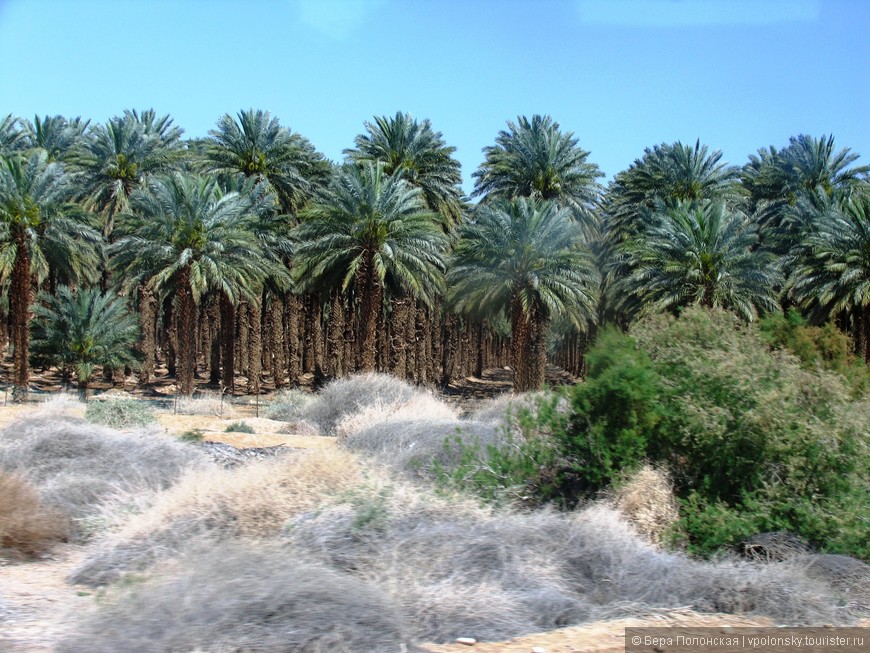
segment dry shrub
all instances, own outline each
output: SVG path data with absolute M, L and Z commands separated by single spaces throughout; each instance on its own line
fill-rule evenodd
M 800 624 L 841 621 L 844 617 L 828 587 L 791 568 L 737 562 L 704 563 L 661 551 L 641 540 L 616 511 L 599 505 L 571 514 L 542 511 L 527 513 L 489 513 L 463 509 L 425 494 L 415 510 L 407 510 L 395 496 L 382 490 L 297 519 L 288 534 L 300 549 L 320 557 L 332 567 L 355 574 L 383 588 L 400 607 L 418 640 L 447 641 L 461 635 L 492 641 L 592 620 L 637 615 L 656 610 L 689 606 L 699 611 L 771 616 L 782 623 Z
M 202 392 L 192 396 L 179 396 L 174 406 L 174 410 L 177 414 L 190 415 L 221 416 L 229 418 L 234 418 L 237 414 L 231 404 L 225 399 L 222 400 L 222 395 L 218 392 Z
M 271 419 L 288 422 L 298 420 L 301 416 L 306 408 L 316 400 L 315 395 L 300 389 L 281 390 L 275 395 L 270 404 L 264 411 L 264 416 Z
M 351 454 L 334 450 L 308 450 L 293 453 L 274 460 L 254 462 L 231 470 L 213 469 L 189 474 L 176 485 L 160 495 L 152 507 L 129 521 L 126 526 L 97 547 L 71 575 L 72 582 L 96 586 L 113 582 L 128 572 L 142 570 L 157 561 L 173 556 L 192 538 L 204 535 L 215 538 L 262 537 L 278 536 L 291 518 L 303 512 L 315 509 L 335 493 L 347 490 L 362 481 L 363 471 Z
M 59 513 L 44 506 L 36 490 L 21 476 L 0 471 L 0 554 L 7 557 L 33 557 L 43 554 L 56 543 L 67 539 L 69 532 L 69 520 Z
M 317 395 L 317 399 L 302 410 L 301 418 L 315 424 L 324 435 L 334 435 L 336 427 L 342 419 L 351 414 L 357 413 L 370 406 L 397 406 L 411 400 L 415 395 L 426 394 L 416 388 L 401 380 L 385 374 L 367 373 L 336 380 L 326 385 Z
M 400 614 L 381 591 L 348 574 L 329 569 L 274 543 L 221 542 L 208 544 L 189 553 L 177 564 L 175 576 L 157 577 L 119 593 L 111 601 L 103 603 L 96 614 L 79 625 L 74 635 L 57 645 L 57 653 L 116 653 L 123 650 L 141 653 L 170 653 L 200 650 L 215 653 L 245 652 L 294 653 L 396 653 L 407 650 L 407 638 Z
M 500 435 L 495 425 L 453 418 L 399 417 L 404 413 L 398 413 L 388 419 L 371 423 L 358 432 L 341 440 L 342 446 L 350 450 L 368 455 L 389 466 L 412 475 L 431 478 L 456 466 L 462 454 L 462 447 L 457 446 L 457 440 L 467 445 L 486 451 L 486 447 L 500 441 Z
M 666 471 L 645 465 L 628 479 L 626 483 L 617 489 L 612 499 L 614 505 L 625 517 L 638 533 L 653 544 L 662 544 L 666 535 L 679 521 L 679 506 L 673 493 L 670 479 Z
M 37 417 L 61 417 L 65 416 L 84 417 L 84 413 L 87 405 L 79 399 L 77 395 L 61 392 L 51 394 L 41 401 L 31 414 Z
M 207 456 L 195 448 L 153 431 L 138 431 L 123 434 L 73 417 L 45 417 L 31 416 L 19 420 L 0 431 L 0 469 L 21 474 L 35 487 L 44 503 L 72 519 L 71 538 L 79 542 L 89 534 L 81 526 L 81 519 L 92 517 L 99 512 L 101 503 L 118 494 L 146 493 L 167 488 L 174 483 L 189 469 L 212 466 Z
M 414 420 L 433 421 L 457 420 L 456 411 L 430 394 L 421 392 L 400 403 L 386 403 L 379 401 L 361 408 L 359 411 L 347 414 L 336 425 L 334 429 L 334 435 L 341 439 L 353 436 L 371 427 L 375 427 L 387 421 L 410 421 Z

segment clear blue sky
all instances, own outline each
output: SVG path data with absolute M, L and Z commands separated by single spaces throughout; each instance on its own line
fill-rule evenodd
M 792 134 L 834 134 L 839 147 L 847 146 L 870 162 L 870 0 L 405 0 L 137 0 L 0 0 L 0 115 L 64 114 L 102 121 L 131 107 L 171 114 L 188 136 L 205 136 L 221 115 L 249 108 L 265 108 L 335 161 L 370 117 L 403 111 L 431 120 L 462 161 L 466 191 L 471 189 L 470 176 L 482 160 L 481 148 L 492 143 L 498 131 L 518 115 L 549 114 L 574 135 L 609 177 L 628 166 L 647 147 L 664 141 L 703 142 L 721 151 L 730 163 L 741 164 L 760 147 L 785 145 Z

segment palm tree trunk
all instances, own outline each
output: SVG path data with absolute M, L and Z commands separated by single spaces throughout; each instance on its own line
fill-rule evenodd
M 235 371 L 234 366 L 235 340 L 235 307 L 232 302 L 225 294 L 221 292 L 220 301 L 221 318 L 220 323 L 220 332 L 222 372 L 222 384 L 224 391 L 232 393 L 234 389 L 234 377 Z
M 213 385 L 219 385 L 221 378 L 221 301 L 220 296 L 212 296 L 208 309 L 208 328 L 209 338 L 208 342 L 209 362 L 209 383 Z
M 529 343 L 530 347 L 529 361 L 530 365 L 528 376 L 529 389 L 538 389 L 544 386 L 547 360 L 547 339 L 549 328 L 549 322 L 537 308 L 532 314 Z
M 276 294 L 271 297 L 272 306 L 270 331 L 272 340 L 272 375 L 276 391 L 286 386 L 286 355 L 284 325 L 284 303 L 279 296 Z
M 417 302 L 415 313 L 415 356 L 414 379 L 417 384 L 423 385 L 427 384 L 429 379 L 427 373 L 429 362 L 429 353 L 427 345 L 428 322 L 427 317 L 427 310 L 425 306 L 422 302 Z
M 390 321 L 390 359 L 390 370 L 392 374 L 400 378 L 404 378 L 406 373 L 407 365 L 406 336 L 406 325 L 409 308 L 409 299 L 405 296 L 392 298 L 392 309 Z
M 344 374 L 344 331 L 345 325 L 343 296 L 340 288 L 336 288 L 332 292 L 330 308 L 328 335 L 329 373 L 332 378 L 341 378 Z
M 512 354 L 512 364 L 514 376 L 513 389 L 517 394 L 531 389 L 529 369 L 530 365 L 530 346 L 531 326 L 529 317 L 524 310 L 516 292 L 512 297 L 511 316 Z
M 196 348 L 197 306 L 191 291 L 190 266 L 188 265 L 180 271 L 176 293 L 177 319 L 178 332 L 177 337 L 178 367 L 177 371 L 178 381 L 178 390 L 180 394 L 187 396 L 193 394 Z
M 140 349 L 143 359 L 139 375 L 139 384 L 149 384 L 154 373 L 157 350 L 157 301 L 153 292 L 143 284 L 139 289 L 139 311 L 141 334 Z
M 249 343 L 249 306 L 248 302 L 240 302 L 237 307 L 236 314 L 238 326 L 238 336 L 236 341 L 237 353 L 237 357 L 240 372 L 246 377 L 250 377 L 250 363 L 249 356 L 250 352 Z
M 288 362 L 288 371 L 289 381 L 292 387 L 298 385 L 300 373 L 299 319 L 300 307 L 299 298 L 292 294 L 288 294 L 285 299 L 286 320 L 285 337 L 287 342 Z
M 30 257 L 23 233 L 16 234 L 16 256 L 13 268 L 9 297 L 12 326 L 12 341 L 14 349 L 13 370 L 13 401 L 18 402 L 24 401 L 27 397 L 29 381 L 28 351 L 29 345 L 29 310 L 31 299 Z
M 259 302 L 250 302 L 248 305 L 247 318 L 248 316 L 248 377 L 247 392 L 250 394 L 259 394 L 260 390 L 261 358 L 261 335 L 262 331 L 261 316 L 261 308 Z
M 455 350 L 456 346 L 455 329 L 456 316 L 452 313 L 447 313 L 442 321 L 441 350 L 441 372 L 440 385 L 446 388 L 452 382 L 455 360 Z
M 416 368 L 417 351 L 416 344 L 416 308 L 414 300 L 409 300 L 409 306 L 405 316 L 403 340 L 406 353 L 406 368 L 400 371 L 401 377 L 414 382 L 414 375 Z
M 357 273 L 357 284 L 361 301 L 360 322 L 361 337 L 359 341 L 360 349 L 360 371 L 375 371 L 377 348 L 377 323 L 382 301 L 382 288 L 376 277 L 371 255 L 369 254 Z

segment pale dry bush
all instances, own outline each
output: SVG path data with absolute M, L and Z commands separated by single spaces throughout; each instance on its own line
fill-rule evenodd
M 218 392 L 202 392 L 193 396 L 179 396 L 172 410 L 178 414 L 189 415 L 220 416 L 229 418 L 233 418 L 237 416 L 237 412 L 229 402 Z
M 399 379 L 386 374 L 374 373 L 367 373 L 333 381 L 325 386 L 316 396 L 316 401 L 304 407 L 300 417 L 305 420 L 314 423 L 323 435 L 334 435 L 335 428 L 342 419 L 351 414 L 360 412 L 370 406 L 396 406 L 407 402 L 415 396 L 426 393 Z
M 616 511 L 599 505 L 570 514 L 541 511 L 527 513 L 471 511 L 405 486 L 400 495 L 405 500 L 415 491 L 423 497 L 414 501 L 416 508 L 408 511 L 388 487 L 358 495 L 340 505 L 296 518 L 288 534 L 299 549 L 322 558 L 329 566 L 354 574 L 384 589 L 403 612 L 417 640 L 447 641 L 461 635 L 496 640 L 592 620 L 641 615 L 650 611 L 689 606 L 699 611 L 770 616 L 785 624 L 836 622 L 844 617 L 828 587 L 792 569 L 735 562 L 704 563 L 661 551 L 641 539 Z
M 128 572 L 142 570 L 157 561 L 175 555 L 189 539 L 204 536 L 218 538 L 259 538 L 277 536 L 290 519 L 302 512 L 315 509 L 335 493 L 345 491 L 362 482 L 364 471 L 351 454 L 336 450 L 305 450 L 271 460 L 253 462 L 230 470 L 214 469 L 189 474 L 174 487 L 161 494 L 150 509 L 132 517 L 125 527 L 102 542 L 71 575 L 74 583 L 101 585 L 113 582 Z
M 20 558 L 33 557 L 46 553 L 55 543 L 67 540 L 70 526 L 68 518 L 43 504 L 35 488 L 21 476 L 0 471 L 0 557 Z
M 122 433 L 72 417 L 46 417 L 30 416 L 19 420 L 0 431 L 0 469 L 20 474 L 36 488 L 43 502 L 72 520 L 71 538 L 76 542 L 85 539 L 93 533 L 81 521 L 97 514 L 102 503 L 114 496 L 135 493 L 149 493 L 167 488 L 174 483 L 189 469 L 210 467 L 211 463 L 205 454 L 155 430 L 142 429 L 132 432 Z
M 403 401 L 396 403 L 389 403 L 379 400 L 343 417 L 334 428 L 334 434 L 340 439 L 349 437 L 359 433 L 368 428 L 390 421 L 411 421 L 416 420 L 431 421 L 458 420 L 455 410 L 429 393 L 420 392 Z
M 499 429 L 491 423 L 485 423 L 453 418 L 409 417 L 403 418 L 396 414 L 388 419 L 374 422 L 359 431 L 340 440 L 342 446 L 350 450 L 367 455 L 393 468 L 413 476 L 432 479 L 443 473 L 448 473 L 460 463 L 464 447 L 471 447 L 485 455 L 488 446 L 502 443 L 503 437 Z
M 327 568 L 273 542 L 208 542 L 193 548 L 174 567 L 174 575 L 158 575 L 137 586 L 119 590 L 102 600 L 95 615 L 78 621 L 75 632 L 57 645 L 57 653 L 117 653 L 124 650 L 139 653 L 169 653 L 200 650 L 215 653 L 252 652 L 291 653 L 398 653 L 408 650 L 408 639 L 401 615 L 381 590 L 352 576 Z
M 611 500 L 615 508 L 622 513 L 635 530 L 648 541 L 657 545 L 663 544 L 667 534 L 679 520 L 679 506 L 673 493 L 670 478 L 665 470 L 655 468 L 645 465 L 630 476 L 626 483 L 615 491 Z
M 72 416 L 82 418 L 84 417 L 86 406 L 75 394 L 62 392 L 51 394 L 43 400 L 33 409 L 32 416 L 42 418 Z
M 264 416 L 271 419 L 287 422 L 298 420 L 302 415 L 304 410 L 316 400 L 315 394 L 299 389 L 290 389 L 278 392 L 264 412 Z

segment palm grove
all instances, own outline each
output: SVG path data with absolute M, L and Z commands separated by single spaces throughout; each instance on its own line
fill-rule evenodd
M 705 145 L 676 143 L 653 146 L 604 188 L 602 173 L 573 135 L 548 116 L 520 117 L 497 135 L 474 177 L 472 198 L 462 195 L 459 161 L 430 122 L 399 113 L 368 122 L 337 165 L 267 112 L 251 110 L 223 116 L 205 139 L 186 139 L 169 117 L 131 110 L 102 124 L 56 116 L 30 121 L 10 116 L 0 120 L 0 279 L 3 295 L 0 336 L 13 355 L 12 382 L 19 399 L 27 393 L 31 365 L 56 366 L 85 388 L 99 368 L 107 378 L 135 368 L 143 385 L 153 380 L 158 364 L 165 364 L 182 394 L 192 394 L 198 382 L 256 394 L 265 378 L 275 389 L 295 384 L 307 373 L 321 381 L 359 371 L 381 370 L 420 384 L 444 383 L 493 365 L 512 367 L 516 392 L 541 387 L 548 360 L 581 375 L 587 343 L 603 323 L 626 327 L 648 312 L 676 312 L 691 304 L 729 309 L 748 322 L 767 312 L 797 309 L 815 323 L 833 322 L 851 337 L 857 354 L 870 361 L 870 169 L 854 165 L 858 155 L 836 147 L 832 137 L 796 136 L 785 147 L 760 149 L 743 167 L 728 165 Z

